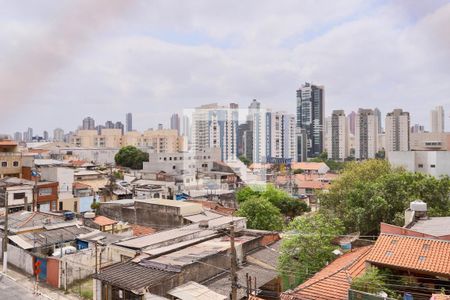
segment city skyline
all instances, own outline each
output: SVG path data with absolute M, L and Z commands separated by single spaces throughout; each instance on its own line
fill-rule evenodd
M 332 110 L 341 109 L 347 112 L 367 107 L 378 107 L 384 114 L 397 106 L 411 112 L 412 122 L 429 126 L 429 108 L 442 105 L 448 113 L 450 106 L 447 96 L 450 92 L 448 68 L 450 60 L 447 51 L 450 39 L 443 28 L 448 28 L 450 5 L 444 1 L 412 2 L 346 1 L 321 5 L 293 1 L 281 7 L 276 3 L 249 3 L 241 7 L 243 14 L 236 14 L 229 4 L 200 2 L 198 11 L 187 5 L 173 6 L 157 1 L 151 10 L 143 0 L 124 6 L 114 1 L 93 24 L 89 17 L 92 9 L 104 5 L 103 1 L 94 1 L 90 4 L 73 2 L 55 3 L 45 1 L 37 5 L 31 5 L 24 10 L 20 4 L 8 2 L 0 28 L 3 43 L 0 51 L 6 58 L 1 64 L 1 82 L 3 113 L 0 123 L 0 132 L 13 133 L 23 127 L 32 127 L 38 132 L 60 127 L 66 131 L 76 127 L 79 119 L 91 113 L 97 119 L 123 119 L 124 112 L 134 111 L 133 126 L 141 129 L 167 123 L 167 117 L 176 109 L 193 108 L 205 103 L 218 102 L 236 102 L 242 107 L 255 98 L 271 107 L 290 112 L 295 110 L 295 90 L 305 81 L 326 86 L 327 92 L 326 115 L 331 115 Z M 86 14 L 84 26 L 77 27 L 79 15 Z M 69 20 L 61 30 L 56 27 L 64 18 Z M 74 35 L 64 36 L 61 32 L 69 28 Z M 36 115 L 35 102 L 43 109 Z M 30 47 L 37 39 L 42 47 Z M 221 14 L 214 14 L 219 5 Z M 16 51 L 17 46 L 28 50 Z M 179 14 L 182 18 L 169 18 Z M 326 14 L 326 20 L 319 17 Z

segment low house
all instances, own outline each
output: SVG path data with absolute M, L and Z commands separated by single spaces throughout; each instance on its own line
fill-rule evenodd
M 14 177 L 7 177 L 0 179 L 0 207 L 5 207 L 5 200 L 7 197 L 7 203 L 9 213 L 21 210 L 27 210 L 31 209 L 33 198 L 34 182 L 27 180 Z
M 41 181 L 36 183 L 36 188 L 37 192 L 36 209 L 43 212 L 53 211 L 57 211 L 58 209 L 57 203 L 59 198 L 58 194 L 59 184 L 58 182 L 48 181 Z
M 127 299 L 145 299 L 154 295 L 166 297 L 177 297 L 178 293 L 184 297 L 191 297 L 185 294 L 185 284 L 195 286 L 194 290 L 202 290 L 206 293 L 214 292 L 211 297 L 225 298 L 229 295 L 208 286 L 207 282 L 213 279 L 221 280 L 229 277 L 230 261 L 230 238 L 222 232 L 210 229 L 212 236 L 200 238 L 198 234 L 192 234 L 196 230 L 190 225 L 171 232 L 167 231 L 165 239 L 161 239 L 164 232 L 154 234 L 148 237 L 137 238 L 117 243 L 123 247 L 140 247 L 139 255 L 130 261 L 121 263 L 102 269 L 100 273 L 94 275 L 94 282 L 95 294 L 101 296 L 96 299 L 119 299 L 123 297 Z M 260 286 L 272 281 L 277 281 L 278 276 L 275 269 L 264 265 L 258 266 L 256 257 L 251 263 L 247 258 L 250 252 L 253 256 L 259 249 L 265 251 L 268 244 L 279 239 L 278 235 L 267 232 L 255 232 L 242 230 L 237 233 L 235 244 L 238 262 L 242 266 L 239 271 L 239 279 L 245 281 L 245 273 L 251 272 L 257 278 L 255 282 L 261 281 Z M 180 298 L 184 299 L 196 299 L 194 298 Z M 196 282 L 196 285 L 189 282 Z

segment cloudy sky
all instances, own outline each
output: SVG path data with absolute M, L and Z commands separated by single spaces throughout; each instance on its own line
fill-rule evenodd
M 429 128 L 429 110 L 441 104 L 446 110 L 446 127 L 450 129 L 450 1 L 432 0 L 400 0 L 394 1 L 348 0 L 334 1 L 300 0 L 268 1 L 257 0 L 197 1 L 146 0 L 26 1 L 0 1 L 0 132 L 11 133 L 33 127 L 37 133 L 59 127 L 72 131 L 80 124 L 83 117 L 89 115 L 101 124 L 110 119 L 124 121 L 126 112 L 133 112 L 135 127 L 140 130 L 155 127 L 160 122 L 168 125 L 170 114 L 203 104 L 236 102 L 245 107 L 255 97 L 266 107 L 295 113 L 295 92 L 302 82 L 308 81 L 326 86 L 326 113 L 336 109 L 355 110 L 360 107 L 379 107 L 383 113 L 398 107 L 412 113 L 412 123 L 420 123 Z

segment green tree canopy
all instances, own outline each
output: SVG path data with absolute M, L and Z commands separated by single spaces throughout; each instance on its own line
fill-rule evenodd
M 239 155 L 239 160 L 247 166 L 250 166 L 251 162 L 252 164 L 251 160 L 250 160 L 245 156 L 241 155 L 240 157 Z
M 388 162 L 383 160 L 370 160 L 363 162 L 349 162 L 340 177 L 332 183 L 328 191 L 318 193 L 321 208 L 333 212 L 335 216 L 342 220 L 348 232 L 358 231 L 364 234 L 378 233 L 380 222 L 384 222 L 403 226 L 404 220 L 404 210 L 409 207 L 409 202 L 419 199 L 425 201 L 429 208 L 429 214 L 433 216 L 449 215 L 450 209 L 450 179 L 446 177 L 438 178 L 428 175 L 408 172 L 402 169 L 392 168 Z
M 361 276 L 354 278 L 351 284 L 351 289 L 360 291 L 372 294 L 378 294 L 381 292 L 387 293 L 389 297 L 394 299 L 398 298 L 398 295 L 387 287 L 386 278 L 392 278 L 381 272 L 378 268 L 374 267 L 370 267 L 365 270 L 365 273 Z
M 334 254 L 331 252 L 338 247 L 331 243 L 335 237 L 343 233 L 344 228 L 339 220 L 321 213 L 317 213 L 312 215 L 296 217 L 288 226 L 281 244 L 281 254 L 279 257 L 278 270 L 282 277 L 285 285 L 290 286 L 295 286 L 307 279 L 314 273 L 323 268 L 326 264 L 334 259 Z
M 237 216 L 246 217 L 247 219 L 247 227 L 252 229 L 269 230 L 274 231 L 278 231 L 282 230 L 283 226 L 283 221 L 282 216 L 279 209 L 273 205 L 267 199 L 259 197 L 253 197 L 248 199 L 242 204 L 237 212 Z
M 117 165 L 134 169 L 142 169 L 144 161 L 148 161 L 149 156 L 148 153 L 141 150 L 133 146 L 128 146 L 121 148 L 117 154 L 115 156 L 115 161 Z

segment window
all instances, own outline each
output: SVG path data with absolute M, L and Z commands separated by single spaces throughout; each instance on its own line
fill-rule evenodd
M 19 193 L 14 193 L 13 198 L 15 200 L 24 199 L 25 197 L 25 192 L 21 192 Z
M 18 167 L 19 166 L 19 162 L 18 161 L 14 161 L 13 164 L 14 167 Z
M 39 189 L 39 196 L 48 196 L 52 195 L 52 188 L 43 188 Z
M 397 244 L 397 240 L 392 240 L 391 243 L 393 245 Z
M 418 164 L 418 168 L 423 168 L 423 164 Z
M 385 256 L 390 257 L 394 254 L 393 253 L 392 251 L 386 251 Z
M 436 166 L 433 164 L 430 165 L 431 168 L 435 168 Z
M 426 251 L 429 249 L 429 244 L 424 244 L 423 246 L 423 250 Z
M 59 210 L 62 211 L 63 209 L 63 202 L 59 202 Z
M 419 262 L 424 262 L 426 258 L 426 256 L 419 256 Z
M 77 212 L 77 201 L 74 201 L 74 212 Z
M 7 167 L 8 165 L 9 164 L 5 161 L 2 161 L 1 166 L 3 167 Z

